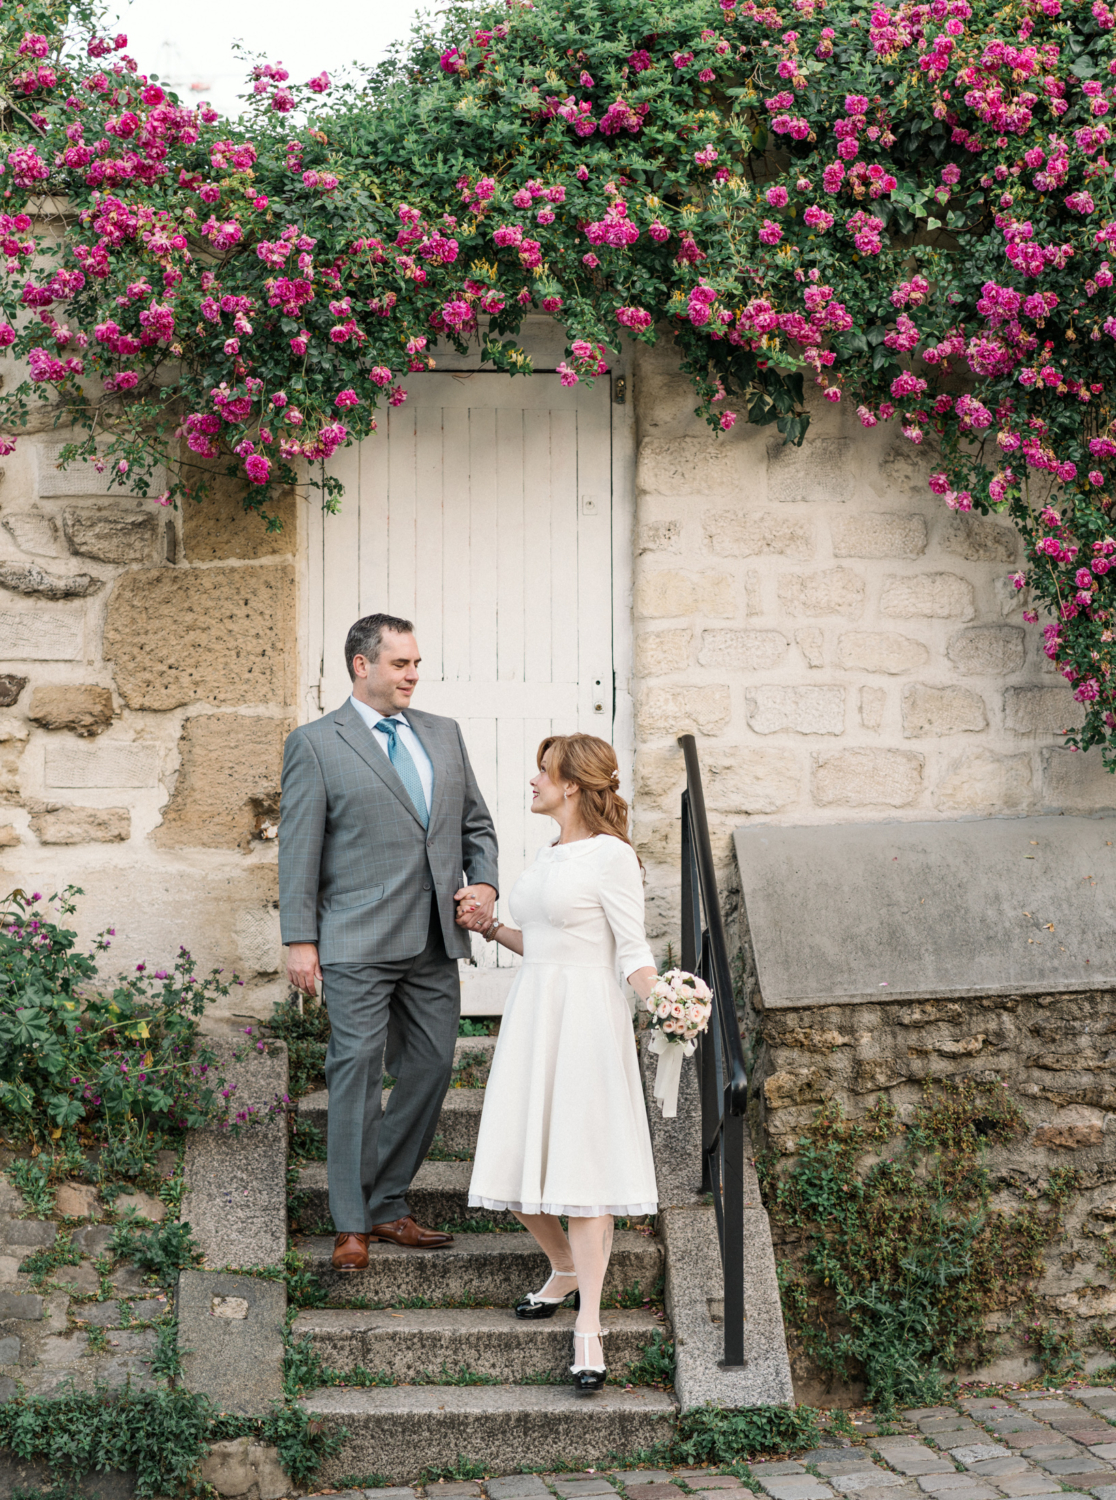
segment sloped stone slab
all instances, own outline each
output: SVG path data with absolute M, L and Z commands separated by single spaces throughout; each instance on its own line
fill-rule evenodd
M 286 1311 L 286 1291 L 284 1283 L 256 1277 L 198 1271 L 180 1272 L 176 1302 L 179 1323 L 178 1338 L 183 1360 L 184 1384 L 189 1391 L 207 1395 L 218 1409 L 243 1415 L 263 1415 L 272 1401 L 282 1399 L 283 1336 Z M 243 1316 L 233 1318 L 216 1315 L 223 1299 L 232 1298 L 245 1304 Z

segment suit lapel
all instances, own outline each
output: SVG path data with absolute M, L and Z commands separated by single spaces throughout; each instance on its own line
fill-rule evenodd
M 401 779 L 388 758 L 374 740 L 372 731 L 355 711 L 344 707 L 334 715 L 335 729 L 338 734 L 358 755 L 373 772 L 396 797 L 421 828 L 421 820 Z
M 449 765 L 441 734 L 434 729 L 432 721 L 424 714 L 409 709 L 405 712 L 408 722 L 429 756 L 433 772 L 433 783 L 432 804 L 430 810 L 430 825 L 432 828 L 441 808 Z

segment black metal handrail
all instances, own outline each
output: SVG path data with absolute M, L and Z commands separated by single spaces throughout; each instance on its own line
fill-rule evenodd
M 702 1127 L 702 1191 L 712 1193 L 720 1244 L 724 1287 L 724 1367 L 738 1367 L 744 1364 L 743 1237 L 744 1118 L 747 1095 L 747 1076 L 734 998 L 696 743 L 692 734 L 677 739 L 686 763 L 686 789 L 682 795 L 682 914 L 681 967 L 702 977 L 714 992 L 713 1011 L 707 1032 L 699 1041 L 697 1057 Z

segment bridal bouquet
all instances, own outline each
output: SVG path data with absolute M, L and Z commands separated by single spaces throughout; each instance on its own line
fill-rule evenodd
M 649 1014 L 649 1025 L 654 1033 L 650 1045 L 651 1051 L 659 1055 L 653 1096 L 659 1100 L 663 1118 L 675 1118 L 682 1060 L 694 1052 L 697 1038 L 706 1031 L 712 1012 L 712 992 L 701 978 L 680 969 L 672 969 L 660 976 L 644 1004 Z

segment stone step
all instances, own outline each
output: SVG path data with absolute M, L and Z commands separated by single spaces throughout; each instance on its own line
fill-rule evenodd
M 428 1161 L 422 1163 L 407 1193 L 407 1200 L 416 1222 L 428 1227 L 470 1219 L 486 1219 L 502 1226 L 518 1227 L 518 1222 L 510 1213 L 468 1208 L 468 1192 L 472 1169 L 471 1161 Z M 330 1224 L 326 1162 L 301 1163 L 297 1192 L 307 1195 L 307 1205 L 301 1216 L 302 1222 L 322 1226 Z
M 437 1128 L 443 1151 L 470 1157 L 475 1151 L 485 1093 L 484 1088 L 449 1088 L 444 1099 Z M 328 1091 L 322 1090 L 305 1096 L 298 1101 L 298 1120 L 311 1124 L 324 1134 L 327 1128 L 328 1104 Z M 392 1090 L 384 1089 L 382 1095 L 382 1106 L 386 1109 Z
M 359 1297 L 384 1306 L 415 1299 L 434 1307 L 457 1303 L 508 1307 L 529 1291 L 543 1286 L 550 1265 L 532 1237 L 521 1231 L 510 1233 L 461 1234 L 443 1250 L 410 1250 L 382 1243 L 369 1245 L 370 1264 L 366 1271 L 335 1273 L 330 1263 L 333 1237 L 297 1237 L 295 1247 L 309 1258 L 313 1270 L 331 1301 L 343 1303 Z M 606 1302 L 623 1290 L 631 1290 L 637 1282 L 644 1297 L 654 1290 L 664 1269 L 661 1241 L 634 1230 L 616 1231 L 604 1292 Z
M 397 1483 L 415 1480 L 424 1467 L 452 1467 L 460 1457 L 483 1464 L 487 1472 L 502 1473 L 516 1471 L 525 1460 L 542 1465 L 598 1465 L 670 1437 L 677 1410 L 672 1396 L 654 1389 L 608 1387 L 590 1396 L 579 1396 L 571 1386 L 410 1386 L 362 1389 L 321 1388 L 302 1398 L 307 1411 L 326 1420 L 331 1430 L 346 1432 L 340 1449 L 315 1477 L 316 1484 L 332 1484 L 343 1476 L 374 1473 Z
M 538 1374 L 557 1380 L 566 1376 L 571 1359 L 574 1311 L 561 1309 L 551 1320 L 518 1321 L 507 1308 L 487 1309 L 468 1308 L 402 1311 L 333 1309 L 304 1311 L 294 1320 L 293 1337 L 308 1337 L 315 1352 L 327 1367 L 345 1372 L 360 1368 L 405 1382 L 420 1383 L 443 1372 L 455 1374 L 462 1368 L 513 1383 Z M 607 1336 L 604 1346 L 608 1365 L 622 1376 L 628 1364 L 637 1361 L 656 1331 L 669 1331 L 663 1320 L 644 1310 L 605 1309 L 600 1317 Z

